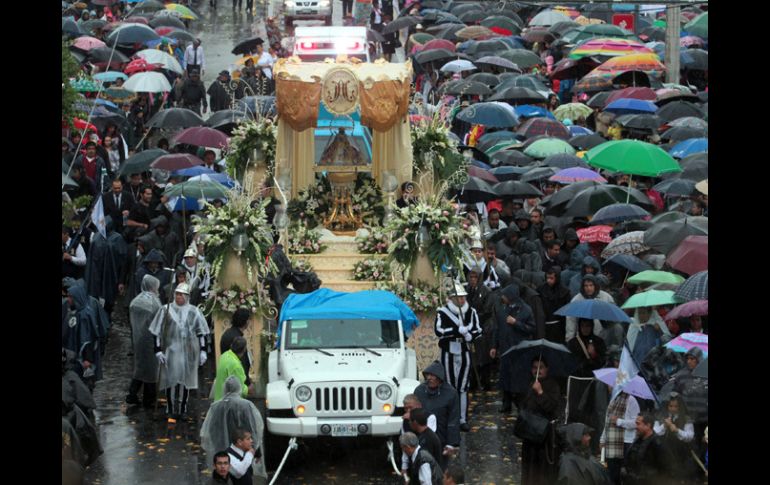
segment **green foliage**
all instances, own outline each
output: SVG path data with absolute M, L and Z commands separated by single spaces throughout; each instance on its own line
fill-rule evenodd
M 247 121 L 242 123 L 233 131 L 226 157 L 227 171 L 232 178 L 242 177 L 255 149 L 261 151 L 269 173 L 273 172 L 275 162 L 277 127 L 268 117 L 255 121 Z
M 77 231 L 80 228 L 81 222 L 76 216 L 85 209 L 89 208 L 93 197 L 88 195 L 84 195 L 74 199 L 73 201 L 69 202 L 62 201 L 62 225 L 70 228 Z
M 61 51 L 62 71 L 62 121 L 68 126 L 72 126 L 72 121 L 74 117 L 83 117 L 83 114 L 79 112 L 75 109 L 74 105 L 79 96 L 75 89 L 71 86 L 70 79 L 77 77 L 81 70 L 77 62 L 70 52 L 66 41 L 62 39 Z

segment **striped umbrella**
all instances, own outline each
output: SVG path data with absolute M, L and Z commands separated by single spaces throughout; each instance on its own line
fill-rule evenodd
M 666 68 L 656 55 L 652 54 L 631 54 L 612 58 L 602 64 L 593 70 L 588 76 L 594 73 L 598 75 L 613 77 L 624 72 L 631 71 L 641 71 L 654 76 L 659 77 L 665 72 Z
M 676 296 L 685 301 L 701 300 L 708 299 L 708 270 L 706 270 L 695 274 L 686 280 L 676 291 Z
M 640 42 L 628 39 L 612 38 L 593 38 L 577 46 L 570 52 L 569 57 L 573 59 L 578 59 L 589 56 L 606 56 L 610 57 L 623 56 L 631 54 L 654 54 L 654 51 Z
M 685 333 L 680 335 L 666 344 L 665 347 L 681 353 L 685 353 L 692 348 L 696 347 L 701 349 L 706 357 L 708 354 L 708 335 L 701 333 Z

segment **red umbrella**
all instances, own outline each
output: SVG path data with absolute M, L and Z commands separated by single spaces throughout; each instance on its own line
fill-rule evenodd
M 496 26 L 489 27 L 489 29 L 493 32 L 502 36 L 511 36 L 514 34 L 511 30 Z M 480 38 L 476 40 L 481 40 L 481 38 Z
M 205 164 L 203 160 L 193 155 L 181 153 L 176 154 L 170 154 L 162 156 L 156 159 L 150 166 L 157 169 L 161 169 L 169 171 L 179 170 Z
M 148 63 L 144 58 L 140 58 L 132 61 L 127 64 L 124 70 L 125 74 L 134 74 L 140 72 L 153 71 L 162 68 L 162 64 L 154 64 Z
M 452 52 L 456 52 L 456 48 L 455 44 L 448 40 L 444 39 L 432 39 L 419 48 L 419 51 L 425 51 L 435 49 L 446 49 Z
M 207 127 L 191 127 L 184 130 L 175 137 L 174 143 L 178 144 L 181 143 L 198 146 L 219 148 L 223 148 L 228 146 L 229 139 L 226 134 L 218 130 Z
M 657 99 L 657 95 L 655 91 L 648 87 L 629 87 L 614 92 L 608 96 L 605 106 L 618 99 L 626 98 L 643 100 L 656 101 Z
M 570 139 L 571 135 L 568 129 L 561 123 L 559 121 L 543 117 L 537 117 L 535 118 L 531 118 L 524 123 L 518 128 L 517 133 L 523 135 L 528 138 L 535 136 L 542 135 L 560 138 L 564 140 Z
M 693 300 L 676 307 L 666 314 L 665 320 L 674 320 L 680 318 L 694 316 L 692 315 L 703 316 L 708 315 L 708 300 Z
M 483 180 L 491 183 L 495 183 L 500 182 L 495 175 L 484 169 L 476 166 L 470 166 L 468 169 L 468 174 L 471 176 L 477 177 Z
M 165 26 L 161 26 L 154 29 L 157 34 L 161 36 L 166 36 L 170 33 L 179 30 L 179 29 L 172 27 Z
M 102 47 L 106 47 L 106 44 L 102 41 L 96 38 L 88 36 L 84 36 L 76 39 L 72 46 L 79 49 L 83 51 L 89 51 L 92 49 Z
M 581 229 L 576 232 L 581 243 L 608 243 L 612 241 L 610 234 L 613 228 L 605 224 Z
M 93 130 L 93 132 L 98 134 L 99 131 L 96 126 L 92 124 L 78 118 L 73 118 L 73 126 L 78 130 L 85 130 L 83 129 Z
M 683 239 L 681 243 L 670 253 L 666 260 L 671 267 L 686 274 L 691 275 L 708 269 L 708 236 L 696 235 L 690 235 Z

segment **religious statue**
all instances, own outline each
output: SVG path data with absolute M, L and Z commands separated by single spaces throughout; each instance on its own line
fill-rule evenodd
M 335 136 L 332 142 L 324 150 L 318 164 L 322 166 L 357 166 L 366 165 L 366 162 L 362 156 L 359 149 L 349 141 L 344 128 L 339 128 L 339 132 Z

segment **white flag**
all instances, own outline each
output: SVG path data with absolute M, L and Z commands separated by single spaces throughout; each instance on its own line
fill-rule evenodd
M 106 225 L 102 198 L 99 194 L 96 204 L 95 204 L 91 215 L 91 219 L 92 223 L 96 226 L 99 232 L 105 239 L 107 238 L 106 229 Z
M 612 395 L 610 400 L 613 400 L 622 390 L 625 385 L 631 380 L 638 375 L 639 370 L 631 355 L 631 353 L 627 345 L 624 345 L 622 351 L 617 374 L 615 385 L 613 389 Z

